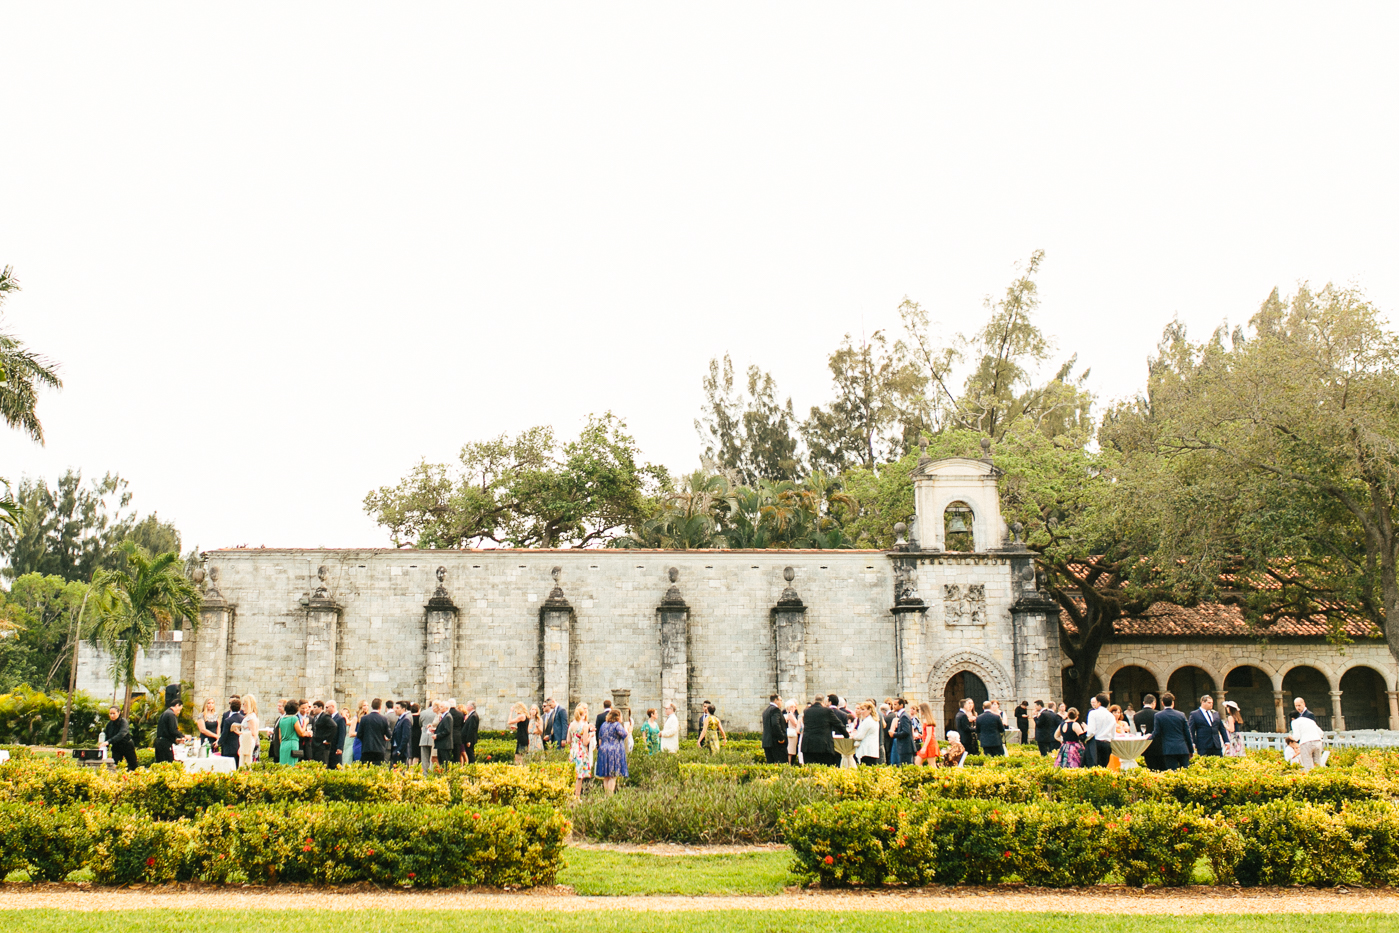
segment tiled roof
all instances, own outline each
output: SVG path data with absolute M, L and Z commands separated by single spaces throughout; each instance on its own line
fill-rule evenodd
M 1283 618 L 1265 629 L 1249 629 L 1244 620 L 1242 610 L 1236 606 L 1214 603 L 1205 603 L 1192 607 L 1184 607 L 1164 602 L 1155 604 L 1143 614 L 1118 620 L 1114 626 L 1114 634 L 1119 637 L 1200 637 L 1223 638 L 1312 638 L 1325 637 L 1330 630 L 1324 618 Z M 1344 622 L 1343 631 L 1351 639 L 1373 639 L 1381 637 L 1380 631 L 1368 620 L 1358 616 L 1351 616 Z M 1061 618 L 1068 631 L 1074 632 L 1075 628 L 1069 616 L 1061 611 Z

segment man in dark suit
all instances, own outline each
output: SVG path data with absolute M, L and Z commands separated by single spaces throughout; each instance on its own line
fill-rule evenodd
M 887 764 L 892 763 L 892 737 L 890 733 L 894 718 L 893 701 L 891 697 L 887 703 L 881 706 L 880 720 L 881 748 L 883 762 Z
M 977 737 L 982 749 L 982 754 L 989 756 L 1005 756 L 1004 736 L 1006 724 L 995 702 L 988 700 L 983 702 L 983 710 L 976 720 Z
M 803 759 L 806 764 L 820 764 L 840 766 L 841 757 L 835 750 L 833 739 L 834 734 L 848 735 L 848 730 L 838 717 L 833 714 L 827 705 L 828 699 L 818 695 L 817 699 L 808 707 L 803 716 L 803 730 L 801 740 Z
M 454 735 L 453 719 L 449 714 L 451 709 L 441 709 L 439 718 L 432 727 L 433 745 L 437 754 L 438 762 L 444 767 L 451 762 L 456 746 Z
M 414 753 L 415 747 L 412 742 L 413 720 L 407 701 L 401 700 L 396 703 L 398 715 L 393 727 L 392 752 L 391 763 L 407 763 Z
M 219 730 L 218 746 L 219 754 L 224 757 L 238 758 L 240 736 L 230 727 L 236 723 L 242 723 L 245 714 L 241 711 L 241 698 L 237 695 L 232 695 L 229 701 L 229 709 L 222 715 Z
M 567 745 L 567 733 L 569 721 L 567 710 L 563 703 L 556 703 L 549 720 L 550 730 L 554 744 L 561 749 Z
M 977 731 L 975 721 L 976 717 L 974 701 L 969 698 L 962 700 L 961 706 L 955 718 L 954 727 L 959 734 L 959 738 L 969 756 L 980 754 Z
M 1133 726 L 1139 734 L 1148 735 L 1153 734 L 1156 714 L 1156 697 L 1152 694 L 1146 694 L 1143 698 L 1143 709 L 1135 714 L 1133 718 Z M 1163 770 L 1161 758 L 1160 743 L 1154 740 L 1143 755 L 1144 762 L 1149 770 L 1156 771 Z
M 449 761 L 457 763 L 464 761 L 464 751 L 462 739 L 462 729 L 465 719 L 465 714 L 456 699 L 454 698 L 448 701 L 449 707 L 445 714 L 451 719 L 453 740 L 451 755 Z
M 1219 715 L 1213 711 L 1213 698 L 1206 694 L 1201 699 L 1199 708 L 1191 714 L 1189 721 L 1192 741 L 1197 752 L 1205 756 L 1222 756 L 1222 748 L 1229 740 L 1227 729 Z
M 382 707 L 382 698 L 375 697 L 371 701 L 371 711 L 360 718 L 357 726 L 356 735 L 361 744 L 361 761 L 368 765 L 381 764 L 387 760 L 391 739 L 391 728 L 387 720 L 380 711 Z
M 1023 701 L 1014 709 L 1014 716 L 1017 730 L 1020 732 L 1020 738 L 1021 744 L 1028 744 L 1030 714 L 1030 705 L 1028 701 Z
M 1035 705 L 1034 728 L 1037 745 L 1042 756 L 1046 756 L 1055 750 L 1056 746 L 1054 735 L 1063 719 L 1051 708 L 1045 707 L 1043 701 L 1036 700 Z
M 479 734 L 479 727 L 480 721 L 474 701 L 467 701 L 461 728 L 461 741 L 463 752 L 468 763 L 475 763 L 476 750 Z
M 600 734 L 602 725 L 606 721 L 606 717 L 612 706 L 612 701 L 606 698 L 603 702 L 603 706 L 601 711 L 595 718 L 595 724 L 594 735 Z M 706 701 L 704 708 L 707 713 L 708 701 Z M 703 724 L 703 716 L 701 722 L 701 727 Z
M 324 702 L 316 699 L 311 706 L 311 751 L 313 760 L 323 765 L 330 766 L 331 750 L 335 740 L 336 726 L 333 716 L 326 711 Z
M 895 697 L 894 702 L 893 716 L 890 729 L 891 737 L 890 765 L 906 765 L 914 763 L 915 750 L 913 744 L 913 735 L 912 720 L 906 708 L 906 701 L 901 697 Z
M 844 724 L 848 724 L 853 717 L 853 715 L 840 707 L 841 699 L 836 693 L 832 693 L 827 696 L 829 710 L 835 716 Z
M 335 736 L 330 753 L 327 768 L 336 769 L 342 764 L 345 742 L 347 734 L 347 723 L 344 717 L 338 711 L 337 705 L 333 700 L 326 704 L 326 709 L 336 727 Z
M 787 764 L 787 752 L 786 720 L 781 707 L 781 697 L 777 694 L 771 694 L 769 706 L 764 710 L 762 718 L 763 727 L 762 740 L 766 762 L 772 764 Z
M 1295 714 L 1291 717 L 1292 719 L 1301 718 L 1306 718 L 1316 722 L 1316 717 L 1307 707 L 1305 700 L 1301 697 L 1295 697 L 1294 704 Z
M 179 730 L 178 717 L 182 710 L 182 704 L 177 698 L 174 703 L 166 708 L 159 717 L 154 744 L 156 762 L 174 762 L 173 745 L 181 740 L 182 736 Z
M 1168 692 L 1162 695 L 1161 700 L 1163 708 L 1154 715 L 1153 744 L 1160 744 L 1163 766 L 1166 770 L 1175 770 L 1188 765 L 1193 748 L 1188 721 L 1183 714 L 1174 709 L 1175 697 Z

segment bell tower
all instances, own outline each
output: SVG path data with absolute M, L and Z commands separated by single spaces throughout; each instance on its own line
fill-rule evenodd
M 926 551 L 966 550 L 983 553 L 1000 549 L 1005 542 L 1006 528 L 1000 512 L 997 480 L 1001 473 L 990 461 L 990 439 L 982 439 L 982 459 L 952 458 L 933 460 L 926 455 L 926 440 L 919 443 L 922 454 L 912 475 L 915 491 L 915 527 L 918 550 Z

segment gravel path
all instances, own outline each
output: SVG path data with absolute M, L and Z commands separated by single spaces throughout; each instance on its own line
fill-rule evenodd
M 1050 891 L 1020 888 L 968 888 L 886 892 L 789 892 L 772 897 L 580 897 L 563 887 L 519 893 L 473 890 L 446 892 L 380 890 L 364 887 L 329 889 L 297 886 L 224 888 L 195 885 L 117 889 L 72 883 L 64 884 L 0 884 L 0 910 L 23 909 L 102 911 L 142 909 L 350 909 L 455 910 L 467 909 L 587 911 L 624 909 L 668 912 L 706 910 L 791 910 L 996 911 L 1195 915 L 1288 912 L 1399 912 L 1399 892 L 1346 890 L 1191 888 L 1146 892 L 1106 886 L 1093 890 Z

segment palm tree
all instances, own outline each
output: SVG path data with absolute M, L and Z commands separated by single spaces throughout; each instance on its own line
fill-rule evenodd
M 203 599 L 194 583 L 185 575 L 183 561 L 178 553 L 168 552 L 154 557 L 130 540 L 120 546 L 126 557 L 125 569 L 97 572 L 92 585 L 109 589 L 112 595 L 112 605 L 95 626 L 92 637 L 94 642 L 108 651 L 112 658 L 112 673 L 123 678 L 125 686 L 124 714 L 129 717 L 137 652 L 151 645 L 157 632 L 164 630 L 175 618 L 184 617 L 196 628 Z
M 23 429 L 32 439 L 41 444 L 44 440 L 42 426 L 35 411 L 38 387 L 62 388 L 61 381 L 48 361 L 26 349 L 21 341 L 9 334 L 0 332 L 0 417 L 8 426 Z M 10 293 L 19 290 L 18 282 L 14 279 L 11 267 L 6 266 L 0 272 L 0 309 Z

